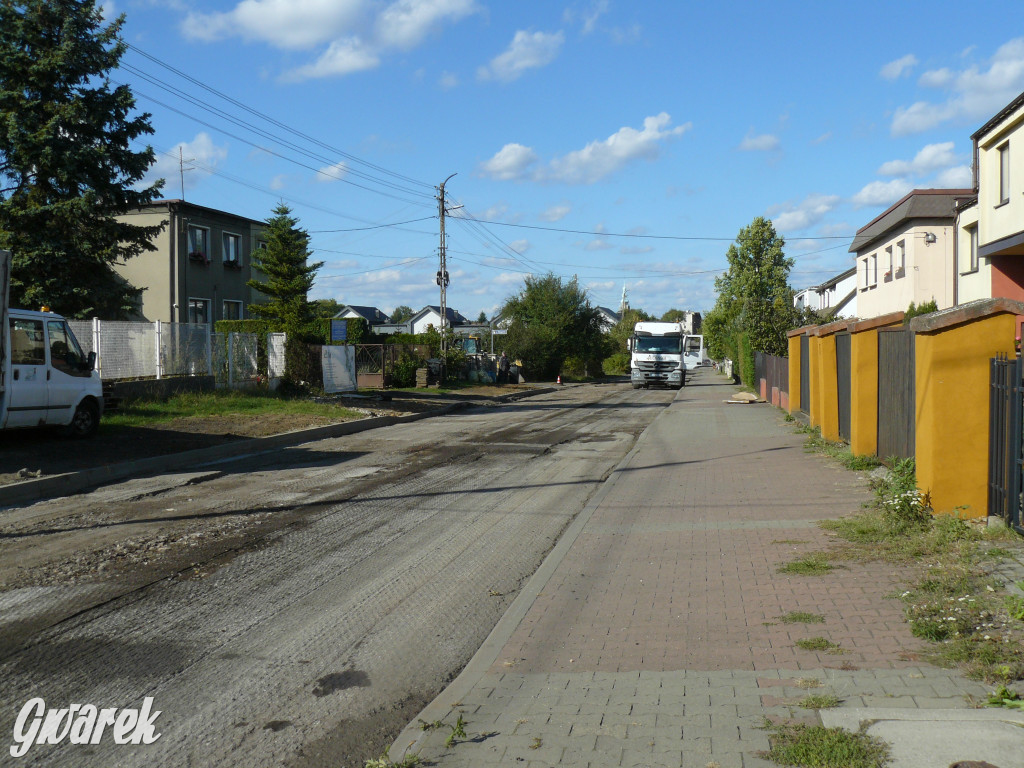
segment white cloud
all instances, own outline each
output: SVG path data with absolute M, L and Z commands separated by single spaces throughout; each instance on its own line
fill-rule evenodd
M 957 163 L 958 159 L 954 152 L 954 142 L 944 142 L 935 144 L 930 144 L 921 149 L 912 161 L 898 160 L 889 161 L 883 164 L 878 170 L 878 175 L 899 177 L 916 176 L 923 176 L 940 169 L 949 168 Z
M 829 131 L 815 138 L 811 143 L 815 145 L 819 145 L 824 143 L 828 141 L 832 138 L 833 132 Z
M 626 246 L 620 248 L 620 253 L 624 255 L 639 255 L 653 252 L 654 248 L 651 246 Z
M 443 72 L 438 82 L 441 87 L 446 90 L 450 90 L 458 86 L 459 82 L 457 75 L 449 72 Z
M 894 61 L 888 63 L 882 67 L 879 74 L 883 78 L 887 80 L 895 80 L 904 75 L 909 74 L 909 70 L 918 64 L 918 60 L 913 54 L 908 54 Z
M 184 176 L 184 189 L 192 189 L 203 179 L 211 175 L 221 161 L 228 157 L 228 146 L 217 146 L 206 132 L 199 132 L 191 142 L 179 142 L 168 153 L 158 153 L 156 161 L 148 171 L 142 183 L 149 184 L 161 177 L 166 180 L 165 191 L 172 190 L 181 191 L 182 176 Z M 184 173 L 180 170 L 184 166 Z
M 478 77 L 483 80 L 494 79 L 509 82 L 519 78 L 526 70 L 546 66 L 556 58 L 564 41 L 563 32 L 551 33 L 538 32 L 532 33 L 519 29 L 506 50 L 490 61 L 489 65 L 478 68 Z
M 779 139 L 775 136 L 770 134 L 755 135 L 751 131 L 743 140 L 739 146 L 740 151 L 773 151 L 778 149 L 780 145 Z
M 508 244 L 512 250 L 519 254 L 524 254 L 532 247 L 531 243 L 525 239 L 518 239 Z
M 180 26 L 183 34 L 190 39 L 212 42 L 235 36 L 289 50 L 310 50 L 328 44 L 314 62 L 297 67 L 284 75 L 285 81 L 345 75 L 377 67 L 388 52 L 414 48 L 446 21 L 457 21 L 477 11 L 476 0 L 394 0 L 386 4 L 377 0 L 241 0 L 232 10 L 212 13 L 189 12 Z
M 868 184 L 859 191 L 851 200 L 856 208 L 890 205 L 912 191 L 912 185 L 901 179 L 894 179 L 887 182 L 875 181 Z
M 332 42 L 328 48 L 314 63 L 294 69 L 281 78 L 289 82 L 332 76 L 341 76 L 357 72 L 376 68 L 380 62 L 379 57 L 358 38 L 346 38 Z
M 972 168 L 967 165 L 959 165 L 945 170 L 936 177 L 936 187 L 942 189 L 960 189 L 971 188 L 973 184 Z
M 802 230 L 812 226 L 817 223 L 836 207 L 840 201 L 840 197 L 836 195 L 824 195 L 817 194 L 807 196 L 803 201 L 796 205 L 788 204 L 780 207 L 780 212 L 771 216 L 777 230 L 781 232 Z
M 538 159 L 536 153 L 530 148 L 514 142 L 506 145 L 489 160 L 481 164 L 480 169 L 481 174 L 499 180 L 511 180 L 523 178 L 527 169 Z
M 670 129 L 671 117 L 662 111 L 659 115 L 645 118 L 642 130 L 624 127 L 605 140 L 592 142 L 582 149 L 553 160 L 543 172 L 543 179 L 571 184 L 589 184 L 594 183 L 621 169 L 630 162 L 640 159 L 653 160 L 660 154 L 662 143 L 666 140 L 683 134 L 693 126 L 689 122 Z
M 343 161 L 321 168 L 317 171 L 316 180 L 320 182 L 328 183 L 340 180 L 348 173 L 348 167 Z
M 204 41 L 214 41 L 233 36 L 266 42 L 276 47 L 288 49 L 305 49 L 328 41 L 349 31 L 370 6 L 368 0 L 243 0 L 230 11 L 210 13 L 189 12 L 182 24 L 182 31 L 187 37 Z
M 949 94 L 945 101 L 935 102 L 919 101 L 907 107 L 900 107 L 895 111 L 891 126 L 891 134 L 899 136 L 922 132 L 949 120 L 977 120 L 992 116 L 1024 90 L 1024 36 L 1003 44 L 990 59 L 988 68 L 983 70 L 974 65 L 957 73 L 939 69 L 926 75 L 920 84 L 946 90 Z
M 955 78 L 954 72 L 947 68 L 928 71 L 922 74 L 918 80 L 918 84 L 924 87 L 937 88 L 943 88 L 952 83 Z
M 416 46 L 444 20 L 456 21 L 477 11 L 475 0 L 396 0 L 381 13 L 376 22 L 377 40 L 381 45 L 407 50 Z
M 269 187 L 273 190 L 279 190 L 285 187 L 287 182 L 287 176 L 284 174 L 277 174 L 269 181 Z
M 594 0 L 588 8 L 582 11 L 578 11 L 574 9 L 566 9 L 563 14 L 563 19 L 566 23 L 573 24 L 578 20 L 581 25 L 581 34 L 586 35 L 590 34 L 595 30 L 598 19 L 609 11 L 610 5 L 609 0 Z
M 557 204 L 549 207 L 539 215 L 539 219 L 548 222 L 556 222 L 565 218 L 571 211 L 571 206 L 568 204 Z

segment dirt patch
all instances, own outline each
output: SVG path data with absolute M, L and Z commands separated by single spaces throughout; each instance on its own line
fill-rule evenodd
M 65 437 L 58 431 L 45 429 L 15 430 L 0 432 L 0 486 L 35 477 L 48 476 L 115 464 L 127 461 L 215 446 L 234 441 L 277 434 L 352 420 L 344 416 L 267 413 L 209 417 L 187 417 L 142 427 L 121 427 L 101 424 L 98 434 L 86 440 L 76 440 Z M 387 401 L 368 398 L 329 397 L 320 399 L 360 413 L 360 418 L 422 412 L 449 404 L 436 399 L 404 398 Z

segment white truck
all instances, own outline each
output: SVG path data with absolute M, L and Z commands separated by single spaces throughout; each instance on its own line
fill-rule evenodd
M 8 307 L 11 257 L 8 251 L 0 251 L 0 408 L 0 429 L 59 425 L 69 436 L 89 437 L 97 430 L 103 409 L 102 383 L 95 368 L 95 353 L 84 354 L 65 318 L 50 312 L 22 310 Z
M 658 385 L 680 388 L 685 385 L 687 372 L 700 367 L 703 354 L 703 336 L 694 334 L 686 334 L 683 323 L 642 321 L 635 324 L 633 336 L 627 342 L 631 353 L 630 370 L 632 387 L 636 389 Z

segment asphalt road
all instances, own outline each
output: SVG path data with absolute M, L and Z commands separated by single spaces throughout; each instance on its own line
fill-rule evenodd
M 559 536 L 644 429 L 677 394 L 670 391 L 633 391 L 623 384 L 568 388 L 531 399 L 310 444 L 173 475 L 132 481 L 85 494 L 0 512 L 0 734 L 5 738 L 0 764 L 6 763 L 16 716 L 28 700 L 41 696 L 50 708 L 87 703 L 101 707 L 138 707 L 152 696 L 159 739 L 150 745 L 74 744 L 35 745 L 16 764 L 71 766 L 358 766 L 381 750 L 464 666 Z

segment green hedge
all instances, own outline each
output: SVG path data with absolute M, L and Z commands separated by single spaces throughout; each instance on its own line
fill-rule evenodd
M 223 320 L 215 322 L 214 331 L 221 333 L 254 333 L 261 337 L 261 343 L 265 344 L 266 334 L 285 330 L 280 322 L 263 319 L 247 319 L 245 320 Z M 304 326 L 300 334 L 301 340 L 314 344 L 330 344 L 331 318 L 319 318 Z M 347 343 L 352 344 L 368 343 L 371 337 L 368 324 L 363 318 L 347 318 Z

